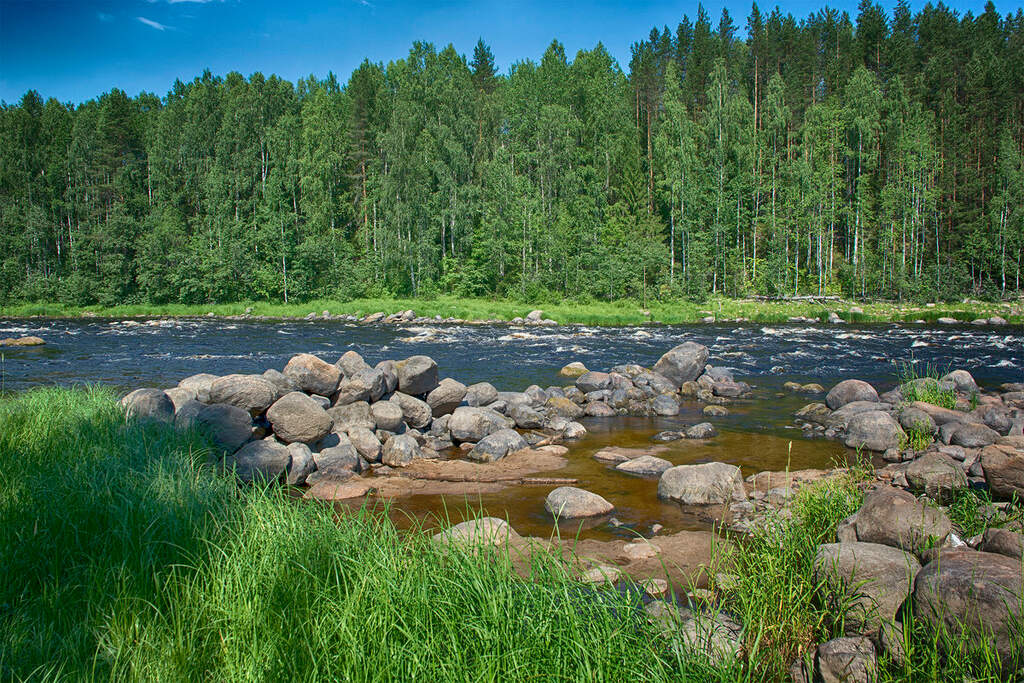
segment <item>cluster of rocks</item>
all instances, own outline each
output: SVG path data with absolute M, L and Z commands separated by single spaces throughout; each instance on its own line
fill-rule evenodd
M 806 432 L 840 440 L 848 447 L 881 453 L 886 462 L 902 463 L 894 469 L 913 489 L 944 496 L 967 486 L 985 487 L 996 497 L 1024 496 L 1024 383 L 1006 383 L 996 392 L 982 392 L 969 372 L 956 370 L 939 379 L 916 379 L 881 395 L 868 383 L 854 379 L 841 381 L 829 391 L 824 401 L 808 404 L 795 413 L 796 421 Z M 908 402 L 903 395 L 920 395 L 923 389 L 956 397 L 956 407 L 951 409 L 918 400 Z
M 418 325 L 433 324 L 505 324 L 539 326 L 558 326 L 556 321 L 545 318 L 542 310 L 532 310 L 524 317 L 516 317 L 509 321 L 497 319 L 473 320 L 437 315 L 432 317 L 417 316 L 414 310 L 410 309 L 390 314 L 380 311 L 364 315 L 346 314 L 333 314 L 327 309 L 318 314 L 312 311 L 303 318 L 307 321 L 320 320 L 350 322 L 368 324 L 414 324 Z M 253 308 L 249 307 L 242 316 L 230 316 L 237 319 L 270 319 L 266 316 L 253 316 Z
M 981 536 L 963 541 L 942 507 L 900 488 L 884 485 L 866 492 L 861 509 L 839 525 L 836 542 L 817 547 L 814 578 L 838 601 L 848 606 L 843 619 L 844 636 L 818 646 L 810 658 L 794 663 L 794 680 L 811 680 L 808 663 L 815 663 L 823 680 L 874 680 L 877 653 L 884 650 L 898 664 L 906 659 L 903 621 L 908 615 L 937 635 L 937 642 L 958 651 L 986 641 L 998 655 L 1007 672 L 1019 666 L 1024 641 L 1020 626 L 1024 625 L 1024 587 L 1022 580 L 1023 529 L 1019 521 L 1007 528 L 990 528 Z

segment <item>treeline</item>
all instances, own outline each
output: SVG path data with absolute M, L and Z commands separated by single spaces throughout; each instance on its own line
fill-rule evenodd
M 703 10 L 634 44 L 627 74 L 600 44 L 570 59 L 556 40 L 538 62 L 518 61 L 502 76 L 482 40 L 469 60 L 454 51 L 416 42 L 406 58 L 384 65 L 364 62 L 343 85 L 332 75 L 290 83 L 276 77 L 205 74 L 189 83 L 177 82 L 164 98 L 144 93 L 133 99 L 117 89 L 75 107 L 31 92 L 0 111 L 0 301 L 41 300 L 107 305 L 124 302 L 191 303 L 453 293 L 542 299 L 551 296 L 609 299 L 749 294 L 838 293 L 869 297 L 1001 296 L 1020 289 L 1024 247 L 1024 12 L 1001 17 L 990 2 L 977 17 L 930 4 L 914 16 L 902 1 L 891 16 L 865 0 L 855 19 L 827 8 L 804 19 L 752 8 L 743 41 L 727 11 L 715 25 Z

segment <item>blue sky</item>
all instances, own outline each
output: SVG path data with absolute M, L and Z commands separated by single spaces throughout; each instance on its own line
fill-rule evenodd
M 363 58 L 385 62 L 405 56 L 413 40 L 427 40 L 441 47 L 451 42 L 460 53 L 470 55 L 479 36 L 491 46 L 501 71 L 519 59 L 538 59 L 553 38 L 563 41 L 570 56 L 601 41 L 626 69 L 631 43 L 645 36 L 653 25 L 675 27 L 683 15 L 696 16 L 697 2 L 650 1 L 573 3 L 562 0 L 412 2 L 405 0 L 332 0 L 327 2 L 255 0 L 0 0 L 0 100 L 16 103 L 27 89 L 36 88 L 43 96 L 78 103 L 117 86 L 132 95 L 144 90 L 164 96 L 176 78 L 189 80 L 207 68 L 220 75 L 230 71 L 275 73 L 288 79 L 334 71 L 343 82 Z M 751 3 L 709 0 L 705 5 L 715 24 L 723 6 L 727 6 L 739 28 L 743 29 Z M 808 0 L 795 0 L 781 6 L 800 19 L 823 5 Z M 980 13 L 984 3 L 953 0 L 951 6 Z M 831 5 L 856 16 L 856 0 L 841 0 Z M 1017 8 L 997 3 L 1002 15 Z M 882 4 L 890 11 L 896 0 L 885 0 Z M 774 5 L 762 4 L 762 12 Z

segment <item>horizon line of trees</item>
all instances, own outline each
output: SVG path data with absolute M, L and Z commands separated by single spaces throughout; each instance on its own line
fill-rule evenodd
M 828 7 L 803 19 L 753 6 L 742 41 L 727 10 L 714 26 L 704 9 L 635 43 L 626 73 L 600 43 L 570 59 L 555 40 L 538 62 L 524 59 L 500 75 L 482 39 L 469 60 L 449 47 L 414 42 L 408 56 L 385 65 L 364 61 L 343 84 L 332 74 L 291 83 L 276 77 L 203 74 L 190 82 L 177 81 L 165 97 L 112 90 L 77 107 L 28 91 L 17 104 L 0 106 L 0 301 L 59 301 L 73 304 L 186 303 L 438 294 L 605 299 L 840 293 L 865 298 L 1005 297 L 1020 292 L 1024 253 L 1024 10 L 1000 17 L 991 1 L 977 17 L 930 3 L 916 14 L 901 0 L 892 15 L 864 0 L 855 20 Z

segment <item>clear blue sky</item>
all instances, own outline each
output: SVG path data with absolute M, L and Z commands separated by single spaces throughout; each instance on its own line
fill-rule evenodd
M 291 80 L 311 74 L 322 77 L 333 70 L 343 82 L 363 58 L 385 62 L 405 56 L 413 40 L 427 40 L 441 48 L 451 42 L 461 54 L 470 55 L 479 36 L 491 46 L 501 72 L 518 59 L 538 59 L 554 37 L 563 42 L 570 56 L 601 41 L 625 69 L 628 65 L 630 44 L 646 36 L 652 25 L 675 27 L 685 13 L 694 19 L 698 2 L 635 1 L 575 3 L 562 0 L 494 0 L 423 2 L 404 0 L 114 0 L 0 0 L 0 99 L 13 104 L 31 87 L 44 96 L 77 103 L 118 86 L 133 95 L 143 90 L 165 95 L 175 79 L 189 80 L 209 67 L 216 75 L 232 71 L 274 73 Z M 751 3 L 710 0 L 704 4 L 715 24 L 724 5 L 742 31 Z M 781 7 L 800 19 L 823 6 L 808 0 L 795 0 Z M 961 11 L 981 12 L 985 1 L 948 3 Z M 831 5 L 855 17 L 857 0 L 839 0 Z M 1017 7 L 996 3 L 1002 15 Z M 881 2 L 890 11 L 896 0 Z M 911 5 L 915 11 L 924 3 L 916 0 Z M 762 4 L 763 13 L 775 5 Z

